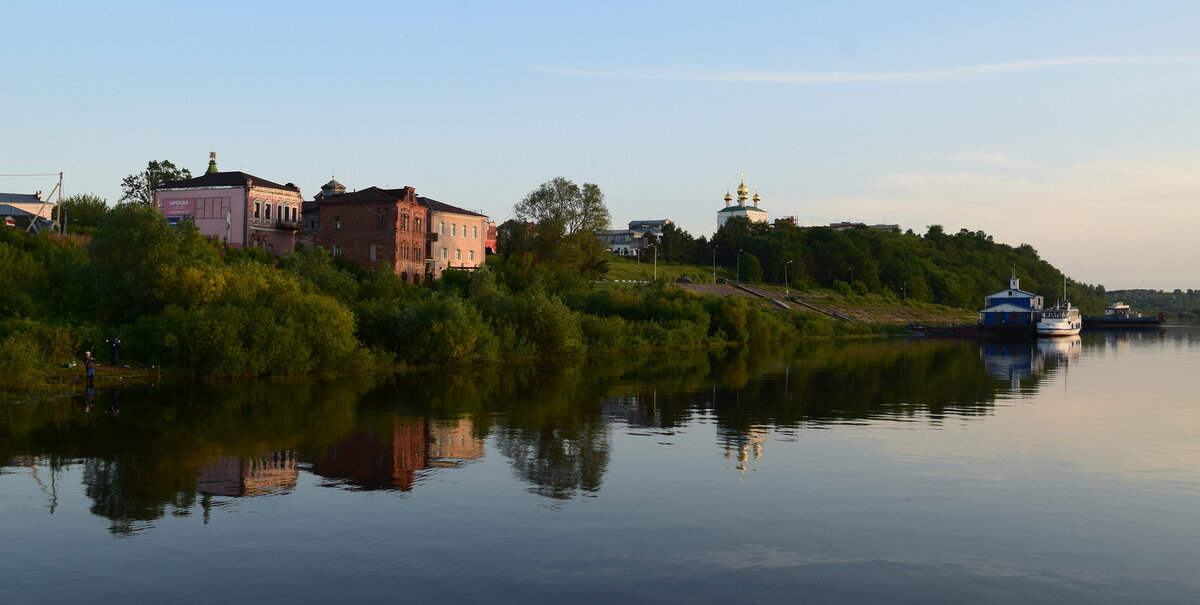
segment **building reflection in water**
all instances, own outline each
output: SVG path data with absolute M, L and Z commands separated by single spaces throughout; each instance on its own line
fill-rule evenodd
M 979 347 L 980 356 L 986 373 L 994 378 L 1007 382 L 1012 393 L 1020 392 L 1022 382 L 1038 377 L 1058 367 L 1065 367 L 1080 357 L 1083 346 L 1081 336 L 1075 336 L 1014 340 L 982 341 Z
M 372 490 L 380 489 L 410 491 L 422 470 L 458 466 L 462 461 L 482 458 L 484 450 L 482 439 L 474 435 L 472 422 L 465 418 L 453 423 L 438 423 L 423 419 L 405 419 L 395 418 L 389 423 L 363 428 L 327 447 L 311 469 L 313 473 L 339 483 L 361 489 Z
M 1012 392 L 1020 391 L 1020 381 L 1028 379 L 1041 372 L 1041 360 L 1034 353 L 1033 342 L 1028 339 L 1012 340 L 981 341 L 979 352 L 985 371 L 988 375 L 1008 383 Z
M 200 470 L 197 480 L 197 488 L 200 493 L 213 496 L 241 497 L 263 495 L 272 493 L 289 491 L 295 488 L 299 475 L 299 464 L 295 452 L 284 450 L 268 453 L 256 458 L 236 456 L 223 456 L 210 461 Z

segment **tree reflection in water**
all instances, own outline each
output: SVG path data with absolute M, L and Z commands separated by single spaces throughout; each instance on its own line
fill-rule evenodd
M 739 349 L 568 360 L 554 364 L 495 366 L 330 380 L 270 380 L 152 386 L 99 395 L 93 407 L 84 398 L 53 400 L 40 405 L 0 404 L 0 459 L 15 465 L 44 464 L 53 470 L 79 465 L 92 513 L 109 520 L 112 533 L 127 534 L 150 527 L 166 513 L 185 517 L 200 508 L 206 517 L 214 500 L 290 492 L 305 470 L 325 479 L 325 484 L 350 489 L 413 490 L 423 477 L 483 458 L 487 439 L 531 492 L 558 501 L 598 493 L 612 457 L 612 432 L 617 425 L 667 433 L 702 419 L 717 424 L 718 445 L 741 468 L 754 461 L 768 432 L 868 420 L 897 419 L 939 423 L 948 416 L 969 417 L 988 414 L 999 394 L 1038 387 L 1039 374 L 1070 361 L 1073 349 L 980 346 L 971 341 L 863 341 L 774 343 Z

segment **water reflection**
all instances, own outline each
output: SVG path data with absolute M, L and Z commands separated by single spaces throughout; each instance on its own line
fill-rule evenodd
M 1065 368 L 1080 357 L 1083 347 L 1082 338 L 1078 335 L 1064 337 L 982 341 L 979 345 L 979 353 L 986 373 L 994 378 L 1007 382 L 1010 395 L 1020 393 L 1024 384 L 1027 389 L 1034 387 L 1042 381 L 1043 377 L 1060 368 Z
M 1078 338 L 1018 343 L 976 343 L 972 341 L 874 341 L 779 343 L 726 351 L 694 351 L 648 357 L 614 357 L 553 364 L 308 381 L 251 381 L 116 389 L 33 404 L 0 404 L 0 460 L 30 469 L 49 469 L 49 476 L 78 467 L 92 514 L 108 520 L 112 533 L 129 534 L 151 527 L 166 514 L 185 517 L 201 510 L 207 521 L 214 501 L 296 493 L 306 472 L 321 479 L 317 485 L 345 489 L 411 492 L 430 474 L 447 472 L 489 455 L 499 456 L 528 491 L 557 502 L 600 493 L 614 453 L 614 430 L 658 434 L 666 444 L 674 432 L 698 422 L 715 423 L 717 448 L 739 472 L 753 468 L 771 431 L 882 421 L 939 424 L 949 417 L 968 419 L 990 415 L 999 396 L 1036 389 L 1047 374 L 1078 359 L 1084 344 Z
M 311 469 L 314 474 L 331 480 L 327 485 L 340 485 L 363 489 L 396 489 L 402 491 L 410 491 L 422 471 L 438 468 L 454 467 L 465 461 L 480 458 L 483 454 L 483 439 L 474 435 L 469 417 L 453 423 L 433 422 L 426 418 L 408 419 L 393 417 L 359 426 L 350 434 L 327 446 L 312 452 L 313 463 Z

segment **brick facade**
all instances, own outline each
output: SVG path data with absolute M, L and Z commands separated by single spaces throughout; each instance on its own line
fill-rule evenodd
M 426 208 L 419 203 L 412 187 L 397 189 L 383 189 L 372 187 L 363 190 L 320 199 L 319 222 L 316 242 L 334 255 L 366 267 L 375 267 L 381 264 L 389 265 L 395 273 L 411 283 L 420 283 L 425 272 Z

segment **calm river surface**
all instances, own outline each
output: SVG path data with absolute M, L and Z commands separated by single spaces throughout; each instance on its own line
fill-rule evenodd
M 1171 326 L 1160 332 L 1087 333 L 1081 339 L 1012 343 L 939 340 L 871 340 L 774 345 L 720 353 L 686 352 L 543 367 L 492 368 L 327 381 L 254 381 L 131 387 L 45 401 L 0 403 L 0 603 L 425 602 L 768 602 L 1172 603 L 1200 602 L 1200 328 Z

